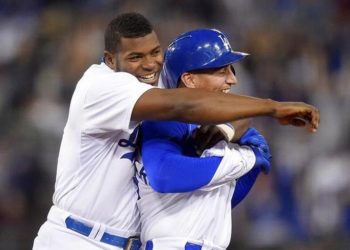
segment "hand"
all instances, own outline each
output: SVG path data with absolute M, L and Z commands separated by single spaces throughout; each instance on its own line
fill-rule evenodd
M 305 103 L 299 102 L 279 102 L 273 116 L 273 117 L 277 119 L 281 125 L 291 125 L 299 127 L 305 127 L 308 123 L 310 124 L 309 129 L 310 132 L 316 132 L 318 128 L 320 119 L 320 114 L 318 109 L 311 105 Z
M 265 138 L 254 128 L 249 128 L 246 132 L 240 139 L 238 142 L 241 145 L 246 145 L 252 148 L 253 151 L 256 157 L 256 161 L 255 165 L 260 167 L 264 172 L 266 174 L 268 174 L 270 170 L 270 161 L 272 156 L 271 155 L 269 147 L 267 142 Z
M 204 150 L 212 147 L 222 140 L 226 140 L 225 136 L 219 128 L 215 125 L 203 125 L 193 131 L 192 138 L 193 140 L 195 145 L 196 153 L 200 156 Z
M 254 167 L 257 167 L 261 169 L 264 173 L 264 174 L 268 174 L 271 168 L 271 155 L 268 151 L 268 153 L 260 148 L 261 147 L 250 146 L 252 149 L 255 155 L 256 161 L 254 165 Z

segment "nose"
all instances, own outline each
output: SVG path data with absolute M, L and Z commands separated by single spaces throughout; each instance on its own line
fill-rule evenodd
M 154 70 L 157 66 L 158 64 L 156 58 L 155 58 L 151 56 L 146 56 L 144 59 L 143 63 L 142 64 L 143 69 L 149 71 L 154 71 Z

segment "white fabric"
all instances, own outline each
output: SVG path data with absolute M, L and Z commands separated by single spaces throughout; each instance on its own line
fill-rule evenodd
M 208 157 L 212 156 L 223 157 L 223 158 L 215 174 L 209 184 L 202 188 L 202 190 L 209 191 L 221 185 L 225 185 L 226 183 L 231 181 L 237 179 L 247 173 L 252 169 L 254 165 L 256 160 L 255 155 L 251 148 L 247 146 L 239 146 L 236 144 L 232 144 L 234 148 L 229 148 L 228 144 L 224 141 L 221 141 L 214 146 L 213 148 L 207 149 L 202 153 L 201 157 Z
M 153 246 L 153 250 L 184 250 L 187 243 L 191 243 L 199 245 L 202 245 L 201 250 L 223 250 L 226 249 L 218 246 L 211 245 L 208 243 L 204 241 L 200 241 L 194 240 L 187 238 L 175 238 L 177 237 L 168 238 L 164 237 L 166 238 L 159 238 L 152 240 Z
M 249 171 L 255 163 L 255 158 L 254 154 L 250 149 L 241 147 L 234 149 L 230 149 L 226 143 L 220 142 L 210 150 L 204 152 L 202 157 L 213 156 L 224 156 L 220 164 L 213 179 L 208 186 L 196 191 L 183 193 L 170 194 L 156 193 L 148 184 L 147 177 L 145 182 L 144 176 L 138 175 L 140 199 L 138 204 L 141 214 L 141 225 L 142 223 L 141 238 L 143 244 L 149 240 L 156 241 L 162 238 L 174 239 L 181 238 L 195 240 L 206 243 L 206 245 L 215 246 L 224 249 L 229 245 L 231 234 L 231 201 L 236 183 L 235 179 L 240 177 Z M 138 171 L 142 170 L 142 164 L 137 164 Z M 168 248 L 168 245 L 165 249 L 184 249 L 182 248 Z
M 88 237 L 83 235 L 66 228 L 65 224 L 65 220 L 70 214 L 54 206 L 50 210 L 47 221 L 42 225 L 34 242 L 33 250 L 75 250 L 79 249 L 90 250 L 114 250 L 123 249 L 118 247 L 101 242 L 100 242 L 98 237 L 93 237 L 91 232 L 90 237 Z M 85 224 L 95 228 L 99 228 L 99 224 L 94 222 L 88 221 L 78 216 L 73 215 L 74 218 L 77 219 Z M 106 230 L 99 230 L 103 233 L 106 232 L 116 234 L 116 232 L 109 228 L 106 228 Z
M 233 140 L 235 134 L 235 130 L 233 126 L 232 125 L 230 126 L 226 124 L 219 124 L 215 126 L 222 132 L 222 133 L 225 137 L 227 141 L 232 141 L 232 138 Z
M 126 142 L 139 123 L 130 121 L 133 108 L 139 97 L 152 86 L 140 82 L 130 74 L 122 72 L 115 72 L 103 63 L 99 65 L 92 65 L 85 73 L 76 86 L 71 102 L 68 119 L 64 131 L 59 154 L 55 190 L 53 197 L 54 205 L 70 213 L 92 221 L 98 222 L 122 232 L 127 236 L 133 236 L 139 234 L 139 213 L 136 205 L 137 197 L 135 184 L 132 179 L 134 175 L 134 168 L 131 160 L 122 157 L 135 151 L 132 145 L 135 141 L 136 136 L 132 143 Z

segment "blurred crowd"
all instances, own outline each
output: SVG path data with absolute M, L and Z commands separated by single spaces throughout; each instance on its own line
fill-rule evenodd
M 0 249 L 16 250 L 31 249 L 32 242 L 51 205 L 56 171 L 56 164 L 61 137 L 68 113 L 69 102 L 77 81 L 90 64 L 98 63 L 104 48 L 103 40 L 104 30 L 109 21 L 117 14 L 128 11 L 142 12 L 153 23 L 164 48 L 179 34 L 194 28 L 207 27 L 220 29 L 228 36 L 234 49 L 247 52 L 251 55 L 236 66 L 239 85 L 232 87 L 233 92 L 284 101 L 304 101 L 317 106 L 322 114 L 318 133 L 312 135 L 305 129 L 280 126 L 277 122 L 267 118 L 254 118 L 253 123 L 266 137 L 270 143 L 273 156 L 272 172 L 267 176 L 261 175 L 250 194 L 233 212 L 232 242 L 229 249 L 350 249 L 350 4 L 350 0 L 193 0 L 151 0 L 147 1 L 129 0 L 0 0 L 0 236 Z

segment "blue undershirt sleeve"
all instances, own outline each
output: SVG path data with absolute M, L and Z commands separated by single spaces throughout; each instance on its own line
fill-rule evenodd
M 194 156 L 188 156 L 184 154 L 184 149 L 186 145 L 186 139 L 188 135 L 188 127 L 186 123 L 170 122 L 144 122 L 141 127 L 142 141 L 141 145 L 142 159 L 149 183 L 154 190 L 161 193 L 170 193 L 189 192 L 202 187 L 209 183 L 213 177 L 223 157 L 211 157 L 201 158 Z
M 237 180 L 233 196 L 231 202 L 231 204 L 232 208 L 233 208 L 239 204 L 246 196 L 249 192 L 254 184 L 261 170 L 259 167 L 255 167 L 252 169 L 247 173 L 243 176 L 238 179 Z

